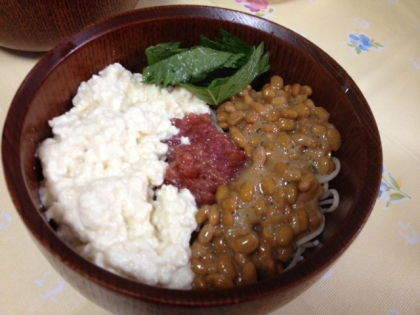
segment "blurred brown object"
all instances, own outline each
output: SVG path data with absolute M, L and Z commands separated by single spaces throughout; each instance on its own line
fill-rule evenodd
M 0 46 L 18 50 L 31 51 L 46 51 L 50 49 L 58 43 L 70 35 L 81 30 L 86 26 L 113 15 L 134 9 L 139 0 L 73 0 L 69 1 L 61 0 L 0 0 Z

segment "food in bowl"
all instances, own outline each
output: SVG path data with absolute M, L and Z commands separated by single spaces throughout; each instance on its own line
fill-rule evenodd
M 42 202 L 45 206 L 47 218 L 57 223 L 59 234 L 83 256 L 104 268 L 151 285 L 160 285 L 172 288 L 189 288 L 193 277 L 189 264 L 190 251 L 189 243 L 191 232 L 196 229 L 195 215 L 197 210 L 194 198 L 187 189 L 178 190 L 174 186 L 164 185 L 157 189 L 162 184 L 166 167 L 165 158 L 168 145 L 160 142 L 176 134 L 178 130 L 171 123 L 170 119 L 183 117 L 187 113 L 203 114 L 210 112 L 207 105 L 184 89 L 175 88 L 171 91 L 151 84 L 143 84 L 141 75 L 131 73 L 118 64 L 112 64 L 88 81 L 81 84 L 73 101 L 74 107 L 68 112 L 49 121 L 55 137 L 44 140 L 37 151 L 45 177 L 40 192 Z
M 245 152 L 239 147 L 235 143 L 230 137 L 228 133 L 220 132 L 220 128 L 217 128 L 212 119 L 213 115 L 207 114 L 202 115 L 190 114 L 182 119 L 174 119 L 173 124 L 181 131 L 166 142 L 169 144 L 167 159 L 168 167 L 165 173 L 164 183 L 168 184 L 181 188 L 186 188 L 193 194 L 198 207 L 215 203 L 215 195 L 219 186 L 227 183 L 233 179 L 242 170 L 247 158 Z
M 324 211 L 334 211 L 338 204 L 338 194 L 334 189 L 329 190 L 325 185 L 338 174 L 340 167 L 339 161 L 331 156 L 332 152 L 338 150 L 341 144 L 340 132 L 329 122 L 329 113 L 322 107 L 316 107 L 311 99 L 312 89 L 308 86 L 302 86 L 298 83 L 285 86 L 281 77 L 273 76 L 270 83 L 265 85 L 259 93 L 249 86 L 236 96 L 217 107 L 217 119 L 221 128 L 228 131 L 235 142 L 246 152 L 248 159 L 244 170 L 230 184 L 218 186 L 216 197 L 217 203 L 201 207 L 197 215 L 197 221 L 202 227 L 197 238 L 192 247 L 192 267 L 195 273 L 194 288 L 201 289 L 220 289 L 252 283 L 274 276 L 295 265 L 305 247 L 315 245 L 307 243 L 321 233 L 324 226 Z M 333 203 L 328 209 L 320 209 L 319 200 L 332 195 L 326 203 Z
M 167 89 L 142 82 L 142 75 L 133 73 L 114 63 L 81 84 L 70 111 L 50 121 L 54 136 L 41 143 L 38 152 L 45 177 L 40 192 L 47 218 L 57 223 L 59 234 L 82 255 L 101 267 L 147 284 L 179 289 L 218 289 L 252 283 L 279 273 L 288 265 L 293 267 L 301 253 L 302 239 L 311 240 L 322 231 L 324 220 L 318 202 L 325 190 L 316 177 L 338 172 L 340 163 L 331 160 L 331 152 L 339 148 L 341 141 L 339 131 L 328 122 L 329 114 L 321 107 L 316 107 L 308 97 L 313 93 L 309 86 L 285 85 L 279 76 L 274 76 L 261 92 L 257 92 L 249 86 L 216 109 L 219 128 L 229 131 L 231 137 L 212 126 L 209 106 L 182 87 Z M 198 229 L 198 235 L 190 249 L 190 234 Z M 212 177 L 218 170 L 220 174 L 215 181 Z M 194 160 L 204 163 L 194 167 Z M 217 154 L 218 146 L 224 149 Z M 218 181 L 221 174 L 226 176 Z
M 339 64 L 312 43 L 299 35 L 271 21 L 236 11 L 212 7 L 190 6 L 169 6 L 138 10 L 105 21 L 76 35 L 43 57 L 28 75 L 13 99 L 5 124 L 2 143 L 3 167 L 9 191 L 16 208 L 35 243 L 46 258 L 67 282 L 86 297 L 103 308 L 117 314 L 157 313 L 162 314 L 212 314 L 216 312 L 221 314 L 264 313 L 272 312 L 296 297 L 321 277 L 325 272 L 349 247 L 362 229 L 372 210 L 379 188 L 382 169 L 381 143 L 376 123 L 368 104 L 354 81 Z M 309 85 L 315 90 L 311 97 L 317 105 L 325 106 L 337 128 L 343 135 L 342 147 L 334 154 L 341 161 L 341 171 L 331 184 L 340 193 L 340 203 L 337 209 L 327 216 L 323 233 L 317 238 L 325 246 L 305 251 L 303 260 L 292 269 L 272 278 L 249 285 L 223 290 L 204 291 L 200 290 L 170 290 L 154 286 L 149 286 L 117 275 L 93 264 L 71 249 L 48 223 L 39 199 L 38 189 L 42 178 L 40 164 L 33 158 L 40 142 L 51 136 L 51 130 L 48 125 L 49 120 L 69 110 L 78 86 L 107 65 L 117 62 L 134 72 L 141 72 L 147 63 L 143 51 L 150 45 L 175 39 L 182 41 L 188 47 L 196 44 L 196 38 L 202 34 L 211 37 L 218 36 L 220 28 L 239 35 L 249 43 L 259 44 L 262 40 L 276 62 L 271 64 L 270 74 L 281 74 L 286 82 L 298 82 Z

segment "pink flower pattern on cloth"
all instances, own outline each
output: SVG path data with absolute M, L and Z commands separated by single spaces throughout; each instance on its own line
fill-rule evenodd
M 262 16 L 267 17 L 270 12 L 271 14 L 274 10 L 275 9 L 271 8 L 268 0 L 234 0 L 238 3 L 242 3 L 244 7 L 248 9 L 251 12 L 259 16 Z

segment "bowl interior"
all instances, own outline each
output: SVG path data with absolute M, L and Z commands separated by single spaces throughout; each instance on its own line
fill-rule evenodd
M 367 219 L 377 197 L 382 169 L 382 158 L 380 138 L 374 118 L 364 97 L 352 79 L 336 62 L 309 41 L 289 30 L 264 19 L 231 10 L 193 6 L 173 6 L 137 10 L 99 23 L 64 42 L 48 53 L 33 69 L 22 84 L 13 101 L 4 127 L 2 150 L 6 180 L 13 200 L 22 218 L 35 238 L 54 256 L 64 261 L 66 265 L 95 282 L 113 290 L 151 301 L 190 305 L 210 305 L 244 301 L 261 297 L 276 292 L 284 292 L 318 274 L 328 266 L 348 247 Z M 324 246 L 313 252 L 308 252 L 307 259 L 294 268 L 276 278 L 238 289 L 209 292 L 196 292 L 174 291 L 147 286 L 116 276 L 97 267 L 77 255 L 63 243 L 42 215 L 43 210 L 38 195 L 39 184 L 42 177 L 40 166 L 35 157 L 38 144 L 51 134 L 48 120 L 67 111 L 79 84 L 111 63 L 118 62 L 133 72 L 141 72 L 146 63 L 144 51 L 148 46 L 168 41 L 181 41 L 184 46 L 192 46 L 198 42 L 199 35 L 203 34 L 211 38 L 220 36 L 221 28 L 254 45 L 264 42 L 271 55 L 271 70 L 265 79 L 274 74 L 282 76 L 285 82 L 306 84 L 312 87 L 315 105 L 325 107 L 331 114 L 330 121 L 335 124 L 342 136 L 342 146 L 336 154 L 342 165 L 341 172 L 331 184 L 340 193 L 340 206 L 334 213 L 327 215 L 326 227 L 320 239 Z

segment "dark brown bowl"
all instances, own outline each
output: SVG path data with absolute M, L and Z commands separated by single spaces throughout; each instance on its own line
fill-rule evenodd
M 0 46 L 18 50 L 31 51 L 47 51 L 64 39 L 74 33 L 79 31 L 86 26 L 112 15 L 134 9 L 139 0 L 123 0 L 119 1 L 111 0 L 73 0 L 69 1 L 57 0 L 32 0 L 28 1 L 14 0 L 0 0 Z
M 349 75 L 328 55 L 306 39 L 275 23 L 250 15 L 225 9 L 199 6 L 169 6 L 136 10 L 104 21 L 76 35 L 47 53 L 32 70 L 21 85 L 11 105 L 3 131 L 2 154 L 5 175 L 10 194 L 20 215 L 41 251 L 62 276 L 85 296 L 101 306 L 118 314 L 179 313 L 257 314 L 264 313 L 279 307 L 297 296 L 317 280 L 332 263 L 347 249 L 363 227 L 374 205 L 378 194 L 382 169 L 382 151 L 378 129 L 371 111 L 361 92 Z M 173 40 L 182 41 L 187 47 L 196 44 L 200 33 L 210 37 L 219 37 L 221 28 L 242 38 L 250 44 L 256 45 L 263 41 L 271 54 L 271 74 L 280 74 L 287 83 L 298 83 L 310 85 L 314 90 L 313 99 L 316 105 L 325 107 L 331 114 L 331 120 L 342 134 L 342 146 L 336 155 L 341 162 L 342 170 L 330 185 L 338 190 L 341 200 L 339 207 L 334 213 L 327 215 L 326 229 L 321 236 L 322 248 L 308 253 L 305 260 L 293 268 L 272 279 L 239 288 L 208 292 L 172 290 L 149 286 L 126 279 L 99 268 L 78 255 L 61 240 L 45 219 L 38 195 L 41 170 L 34 155 L 38 144 L 51 134 L 47 121 L 71 108 L 71 101 L 80 82 L 86 80 L 110 63 L 119 62 L 131 71 L 140 72 L 146 64 L 145 48 L 150 45 Z

